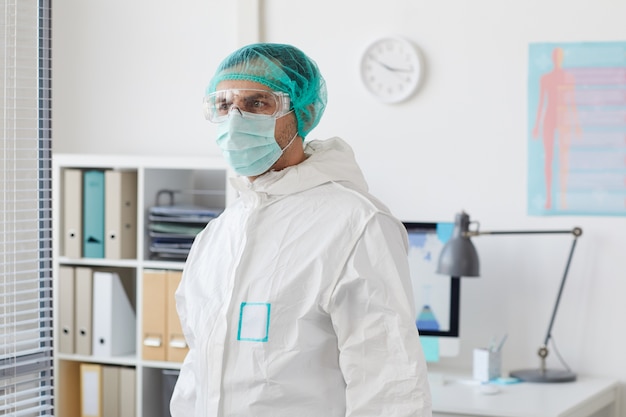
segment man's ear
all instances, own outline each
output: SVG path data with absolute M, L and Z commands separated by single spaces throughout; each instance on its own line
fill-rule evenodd
M 308 132 L 313 128 L 313 124 L 316 118 L 316 113 L 314 104 L 309 104 L 309 105 L 305 107 L 306 111 L 301 111 L 301 115 L 305 117 L 300 117 L 300 120 L 306 119 L 306 122 L 302 125 L 302 130 Z

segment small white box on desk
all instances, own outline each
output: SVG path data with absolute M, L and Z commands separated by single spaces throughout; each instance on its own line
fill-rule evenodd
M 501 371 L 501 356 L 500 351 L 482 348 L 478 348 L 473 350 L 473 379 L 482 382 L 486 382 L 500 377 Z

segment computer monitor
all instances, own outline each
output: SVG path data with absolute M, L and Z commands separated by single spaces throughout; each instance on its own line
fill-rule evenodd
M 439 255 L 444 245 L 452 234 L 454 223 L 448 222 L 403 222 L 408 234 L 409 246 L 409 265 L 416 311 L 415 319 L 427 360 L 436 361 L 441 357 L 458 355 L 460 346 L 459 333 L 460 303 L 460 278 L 442 276 L 436 273 L 436 268 Z

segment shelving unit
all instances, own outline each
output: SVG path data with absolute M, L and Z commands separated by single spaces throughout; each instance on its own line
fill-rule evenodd
M 142 300 L 143 270 L 183 270 L 184 263 L 180 261 L 166 261 L 150 259 L 147 228 L 149 207 L 155 204 L 158 191 L 163 189 L 180 190 L 203 190 L 203 193 L 180 193 L 175 196 L 176 204 L 190 204 L 223 209 L 234 197 L 235 191 L 227 185 L 228 169 L 222 158 L 149 157 L 107 155 L 57 154 L 53 156 L 53 198 L 54 276 L 55 378 L 55 393 L 56 414 L 65 417 L 80 417 L 80 363 L 87 363 L 131 367 L 135 368 L 135 417 L 158 417 L 163 415 L 165 406 L 162 397 L 163 371 L 180 369 L 180 363 L 164 361 L 150 361 L 142 359 L 143 331 Z M 59 352 L 60 325 L 59 320 L 59 270 L 61 266 L 89 267 L 95 270 L 117 271 L 122 275 L 131 276 L 134 286 L 132 303 L 136 314 L 135 352 L 129 355 L 110 357 L 100 357 Z M 132 259 L 82 258 L 70 258 L 64 252 L 64 174 L 67 169 L 125 170 L 137 173 L 136 257 Z

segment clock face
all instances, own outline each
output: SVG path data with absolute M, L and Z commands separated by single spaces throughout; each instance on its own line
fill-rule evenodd
M 412 43 L 405 39 L 396 37 L 389 37 L 379 39 L 370 45 L 362 55 L 361 64 L 361 79 L 367 90 L 383 102 L 392 103 L 403 101 L 410 97 L 418 89 L 423 73 L 423 66 L 421 56 L 418 50 Z

